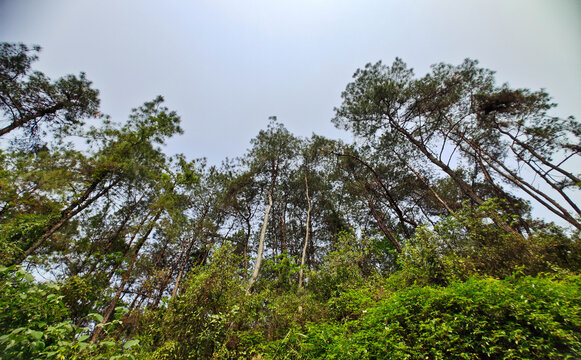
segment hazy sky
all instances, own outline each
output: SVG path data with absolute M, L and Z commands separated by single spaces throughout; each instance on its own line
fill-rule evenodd
M 497 81 L 510 83 L 512 87 L 546 88 L 560 106 L 557 114 L 581 116 L 581 1 L 577 0 L 388 1 L 358 0 L 259 0 L 237 1 L 215 0 L 163 1 L 135 0 L 0 0 L 0 41 L 19 42 L 42 45 L 43 49 L 36 67 L 53 78 L 83 70 L 101 92 L 102 110 L 122 122 L 131 109 L 160 94 L 165 97 L 167 106 L 181 114 L 185 134 L 169 142 L 169 152 L 183 152 L 190 158 L 204 156 L 217 165 L 223 158 L 242 155 L 253 137 L 267 124 L 269 116 L 275 115 L 295 134 L 308 137 L 313 132 L 333 138 L 350 137 L 332 127 L 333 107 L 340 105 L 340 94 L 357 68 L 379 60 L 389 63 L 398 55 L 422 76 L 432 63 L 443 62 L 457 64 L 467 57 L 478 59 L 483 66 L 497 71 Z

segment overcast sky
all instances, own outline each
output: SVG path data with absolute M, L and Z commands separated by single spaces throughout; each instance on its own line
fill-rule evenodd
M 269 115 L 275 115 L 295 134 L 305 136 L 315 133 L 334 138 L 350 138 L 332 126 L 333 107 L 340 105 L 340 94 L 357 68 L 379 60 L 389 63 L 399 56 L 420 75 L 427 73 L 430 64 L 441 62 L 457 64 L 467 57 L 478 59 L 483 66 L 497 71 L 497 82 L 509 82 L 512 87 L 545 88 L 560 105 L 557 114 L 581 116 L 581 0 L 388 1 L 384 0 L 250 0 L 246 1 L 208 0 L 98 0 L 0 0 L 0 41 L 42 45 L 43 49 L 36 67 L 53 78 L 83 71 L 101 92 L 102 110 L 118 121 L 126 119 L 130 109 L 158 95 L 165 96 L 167 106 L 181 114 L 185 134 L 171 141 L 167 151 L 184 153 L 190 158 L 204 156 L 217 165 L 225 157 L 241 156 L 249 145 L 249 140 L 267 125 Z

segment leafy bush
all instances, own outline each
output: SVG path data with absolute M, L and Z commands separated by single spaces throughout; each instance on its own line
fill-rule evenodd
M 162 309 L 147 316 L 148 328 L 143 331 L 140 337 L 152 352 L 151 356 L 155 359 L 184 359 L 191 358 L 202 359 L 209 358 L 222 347 L 227 340 L 227 334 L 240 310 L 241 297 L 245 297 L 245 291 L 241 283 L 241 274 L 233 255 L 232 247 L 228 244 L 223 246 L 214 253 L 208 265 L 192 270 L 186 283 L 184 292 L 170 302 L 167 309 Z
M 47 284 L 40 286 L 35 285 L 33 277 L 20 267 L 1 267 L 0 272 L 0 352 L 4 354 L 5 358 L 25 359 L 40 358 L 46 357 L 46 351 L 65 339 L 69 338 L 73 331 L 71 324 L 67 320 L 68 312 L 64 305 L 58 292 L 59 288 L 56 284 Z
M 366 277 L 374 274 L 376 270 L 374 266 L 373 251 L 375 250 L 370 239 L 356 237 L 353 233 L 343 232 L 338 236 L 333 249 L 325 258 L 323 263 L 316 272 L 314 271 L 309 274 L 307 288 L 315 294 L 321 301 L 326 301 L 333 297 L 340 296 L 341 293 L 352 288 L 356 288 L 365 282 Z
M 303 359 L 483 359 L 570 359 L 581 357 L 581 276 L 569 275 L 560 279 L 553 277 L 535 277 L 509 278 L 505 280 L 485 279 L 471 279 L 464 283 L 455 283 L 445 288 L 429 287 L 413 287 L 396 292 L 393 296 L 374 307 L 367 309 L 356 321 L 311 323 L 304 331 L 296 331 L 271 346 L 271 350 L 264 358 L 281 358 L 278 354 L 285 354 L 286 358 Z
M 445 285 L 451 282 L 465 280 L 472 275 L 491 276 L 499 279 L 508 276 L 517 269 L 524 269 L 525 274 L 534 275 L 538 273 L 551 271 L 556 267 L 576 271 L 581 265 L 581 243 L 564 235 L 561 229 L 553 225 L 537 224 L 536 231 L 525 237 L 507 232 L 496 223 L 502 222 L 515 224 L 521 221 L 516 215 L 509 215 L 504 212 L 502 200 L 492 199 L 475 208 L 467 204 L 460 210 L 448 216 L 433 227 L 419 227 L 414 237 L 404 248 L 403 255 L 398 259 L 402 270 L 401 276 L 406 277 L 409 283 Z
M 144 321 L 148 326 L 142 329 L 139 338 L 144 346 L 142 353 L 146 359 L 169 359 L 252 358 L 271 341 L 283 338 L 289 330 L 320 318 L 326 315 L 326 306 L 305 290 L 298 290 L 294 282 L 290 286 L 289 281 L 296 272 L 296 267 L 287 256 L 282 256 L 279 263 L 266 260 L 264 274 L 267 279 L 259 278 L 252 294 L 246 293 L 246 282 L 243 277 L 230 244 L 225 244 L 214 253 L 207 265 L 191 271 L 183 292 L 170 302 L 167 309 L 160 309 L 146 315 Z
M 299 268 L 296 257 L 292 257 L 285 252 L 283 252 L 273 260 L 265 258 L 260 269 L 260 274 L 255 285 L 253 287 L 254 291 L 261 291 L 264 289 L 270 289 L 276 292 L 281 293 L 291 291 L 296 291 L 296 279 L 298 278 Z
M 123 343 L 106 339 L 97 344 L 90 344 L 88 340 L 90 333 L 87 328 L 76 328 L 70 320 L 70 312 L 63 301 L 64 295 L 61 294 L 61 286 L 54 283 L 36 284 L 33 277 L 20 267 L 0 267 L 0 355 L 1 359 L 134 359 L 130 349 L 137 345 L 137 341 L 128 341 Z M 118 319 L 104 325 L 108 330 L 122 324 Z M 98 314 L 90 314 L 98 320 L 103 318 Z

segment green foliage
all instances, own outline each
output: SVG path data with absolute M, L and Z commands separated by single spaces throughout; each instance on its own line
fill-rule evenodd
M 91 313 L 96 302 L 104 298 L 103 290 L 99 283 L 99 279 L 96 277 L 85 276 L 83 277 L 76 275 L 67 278 L 65 282 L 61 285 L 60 291 L 62 295 L 62 301 L 70 311 L 70 318 L 75 322 L 81 321 L 86 316 Z
M 512 233 L 508 233 L 494 222 L 504 221 L 508 223 L 518 223 L 518 216 L 505 214 L 502 201 L 491 199 L 476 208 L 466 204 L 458 211 L 448 216 L 431 228 L 426 226 L 420 227 L 413 238 L 404 249 L 404 253 L 399 260 L 402 271 L 401 275 L 411 283 L 444 285 L 456 280 L 464 280 L 473 275 L 492 276 L 498 278 L 509 276 L 515 269 L 524 267 L 524 271 L 528 274 L 550 271 L 555 267 L 573 270 L 579 269 L 580 261 L 580 243 L 565 236 L 556 226 L 538 227 L 538 230 L 526 237 L 518 236 Z
M 471 279 L 464 283 L 454 283 L 445 288 L 425 287 L 413 287 L 399 291 L 376 306 L 364 310 L 362 315 L 355 320 L 346 322 L 325 322 L 309 324 L 303 331 L 290 332 L 288 337 L 277 342 L 278 347 L 283 349 L 287 358 L 298 359 L 380 359 L 384 358 L 395 359 L 552 359 L 576 358 L 581 355 L 580 337 L 581 323 L 581 280 L 579 276 L 566 275 L 561 278 L 553 277 L 513 277 L 505 280 L 483 279 Z M 278 358 L 272 350 L 264 358 Z
M 297 285 L 296 280 L 298 276 L 299 266 L 296 257 L 292 257 L 285 252 L 272 259 L 266 259 L 262 265 L 260 272 L 261 276 L 257 282 L 253 287 L 254 290 L 260 291 L 264 289 L 268 289 L 276 293 L 283 293 L 296 290 Z
M 334 245 L 335 249 L 328 254 L 323 263 L 318 270 L 311 273 L 308 277 L 308 289 L 325 301 L 332 297 L 340 295 L 344 291 L 359 286 L 365 281 L 365 277 L 375 273 L 373 254 L 374 249 L 372 240 L 365 238 L 359 238 L 351 232 L 343 232 L 338 235 Z
M 46 358 L 46 352 L 57 346 L 59 342 L 69 338 L 73 331 L 71 324 L 67 320 L 68 312 L 62 302 L 58 292 L 59 288 L 54 284 L 48 284 L 41 286 L 35 286 L 32 276 L 19 267 L 1 267 L 0 272 L 0 335 L 0 353 L 4 354 L 5 358 L 26 359 L 32 359 L 43 353 Z
M 39 283 L 21 267 L 0 267 L 0 359 L 383 359 L 555 359 L 580 357 L 581 316 L 580 312 L 581 224 L 571 192 L 579 190 L 580 178 L 560 165 L 579 155 L 580 125 L 572 119 L 549 118 L 546 113 L 553 106 L 547 93 L 495 86 L 492 71 L 480 68 L 471 59 L 458 66 L 436 64 L 430 73 L 420 79 L 398 58 L 391 67 L 378 63 L 356 72 L 333 122 L 357 135 L 352 145 L 314 135 L 309 140 L 294 136 L 275 117 L 251 142 L 251 149 L 243 156 L 218 167 L 207 167 L 204 159 L 189 161 L 182 155 L 168 156 L 161 147 L 169 137 L 182 133 L 179 115 L 163 106 L 162 96 L 133 109 L 127 122 L 118 124 L 99 114 L 97 92 L 83 74 L 52 81 L 30 68 L 40 48 L 0 43 L 0 137 L 11 137 L 11 145 L 0 151 L 0 265 L 26 264 L 36 274 L 52 273 L 60 282 Z M 502 187 L 510 183 L 578 230 L 574 231 L 528 218 L 530 204 Z M 88 129 L 79 126 L 90 115 L 103 121 Z M 87 140 L 88 147 L 77 151 L 70 135 Z M 29 135 L 19 148 L 13 135 Z M 51 129 L 46 145 L 39 137 Z M 257 260 L 249 279 L 252 258 Z
M 0 203 L 2 207 L 0 214 L 0 264 L 8 265 L 12 263 L 31 242 L 40 235 L 51 222 L 58 218 L 62 205 L 58 198 L 62 196 L 62 188 L 67 183 L 66 178 L 70 182 L 74 181 L 75 175 L 67 168 L 70 164 L 65 159 L 65 154 L 53 153 L 44 150 L 36 153 L 29 153 L 20 151 L 12 152 L 0 152 Z M 56 196 L 49 196 L 52 192 Z
M 32 276 L 21 268 L 16 266 L 10 267 L 0 267 L 0 351 L 0 359 L 105 359 L 113 358 L 122 359 L 134 359 L 130 349 L 138 344 L 134 341 L 122 343 L 116 340 L 107 339 L 98 344 L 92 344 L 88 343 L 89 329 L 75 326 L 68 318 L 69 312 L 62 299 L 66 296 L 61 294 L 61 287 L 54 283 L 50 283 L 39 285 L 35 284 Z M 111 331 L 122 323 L 117 319 L 112 322 L 102 325 Z M 90 314 L 89 317 L 98 320 L 99 314 Z
M 23 44 L 0 43 L 0 109 L 0 115 L 3 124 L 0 130 L 0 137 L 18 129 L 23 130 L 26 136 L 22 138 L 23 144 L 37 149 L 42 142 L 41 137 L 47 127 L 59 130 L 82 123 L 83 118 L 96 116 L 99 104 L 98 91 L 91 87 L 91 82 L 87 80 L 83 72 L 78 76 L 68 75 L 53 82 L 42 73 L 37 71 L 31 71 L 31 64 L 38 59 L 39 46 L 29 47 Z
M 326 306 L 310 294 L 304 291 L 296 292 L 296 284 L 289 288 L 287 280 L 296 278 L 296 265 L 283 255 L 277 265 L 274 261 L 266 261 L 264 274 L 252 294 L 246 294 L 243 276 L 238 267 L 238 261 L 232 251 L 233 246 L 227 243 L 213 254 L 207 265 L 199 267 L 191 272 L 183 292 L 164 309 L 160 309 L 146 315 L 148 327 L 142 330 L 139 336 L 144 347 L 144 357 L 150 359 L 178 359 L 193 358 L 198 359 L 221 358 L 250 358 L 260 352 L 269 342 L 283 337 L 291 329 L 327 316 Z
M 151 346 L 153 358 L 166 359 L 185 359 L 192 358 L 199 359 L 210 358 L 212 354 L 220 349 L 227 339 L 227 334 L 240 310 L 240 304 L 245 292 L 242 286 L 240 270 L 235 266 L 238 262 L 233 259 L 231 245 L 224 245 L 214 253 L 207 266 L 202 266 L 192 271 L 182 294 L 169 304 L 167 309 L 162 309 L 149 315 L 151 319 L 146 334 L 146 339 L 143 343 Z

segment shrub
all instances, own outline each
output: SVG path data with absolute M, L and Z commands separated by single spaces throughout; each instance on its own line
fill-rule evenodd
M 63 301 L 64 296 L 61 292 L 61 286 L 55 283 L 36 284 L 32 276 L 20 267 L 0 267 L 0 359 L 135 359 L 131 353 L 131 347 L 137 345 L 138 341 L 128 341 L 124 343 L 107 339 L 97 344 L 90 344 L 88 340 L 90 333 L 87 328 L 75 328 L 69 317 L 70 313 Z M 119 319 L 103 325 L 109 330 L 120 324 Z M 102 319 L 99 314 L 90 314 L 93 316 Z
M 454 283 L 445 288 L 431 287 L 413 287 L 398 291 L 393 296 L 374 307 L 368 309 L 356 320 L 345 322 L 312 323 L 302 332 L 298 331 L 279 341 L 271 348 L 283 349 L 288 358 L 305 359 L 465 359 L 570 359 L 581 357 L 581 276 L 569 275 L 560 279 L 553 277 L 512 277 L 504 280 L 486 279 L 470 279 L 464 283 Z M 274 353 L 266 353 L 265 358 L 273 358 Z
M 475 275 L 504 278 L 519 268 L 529 275 L 552 271 L 555 267 L 573 270 L 579 269 L 581 262 L 581 243 L 564 235 L 562 230 L 553 225 L 539 224 L 536 231 L 524 237 L 507 232 L 490 219 L 495 218 L 497 222 L 501 220 L 507 223 L 520 223 L 520 219 L 515 215 L 507 215 L 503 209 L 503 201 L 492 199 L 475 208 L 465 204 L 462 209 L 447 217 L 433 227 L 420 227 L 411 241 L 404 246 L 403 253 L 399 260 L 402 275 L 409 283 L 445 285 L 451 282 L 464 280 Z
M 356 288 L 365 282 L 365 278 L 376 273 L 372 253 L 375 249 L 372 245 L 372 240 L 365 238 L 358 238 L 353 233 L 341 232 L 334 245 L 335 249 L 328 254 L 319 269 L 309 274 L 307 288 L 315 294 L 321 300 L 326 301 L 333 297 L 340 296 L 341 293 L 352 288 Z
M 190 358 L 203 359 L 211 358 L 227 341 L 227 335 L 240 309 L 238 304 L 245 295 L 245 291 L 241 283 L 241 274 L 233 255 L 232 247 L 228 243 L 216 251 L 207 265 L 192 270 L 186 283 L 183 292 L 170 302 L 167 309 L 162 309 L 148 316 L 148 326 L 139 337 L 153 350 L 152 359 L 186 359 Z

